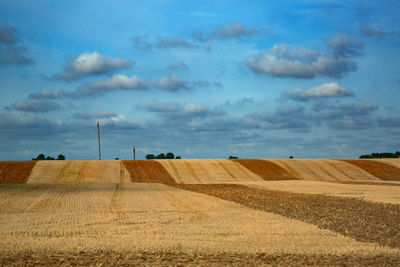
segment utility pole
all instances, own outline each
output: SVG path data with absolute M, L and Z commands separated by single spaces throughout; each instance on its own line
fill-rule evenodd
M 99 160 L 101 160 L 101 156 L 100 143 L 100 134 L 99 125 L 99 121 L 97 121 L 98 136 L 98 140 L 99 152 Z
M 135 145 L 133 148 L 133 158 L 135 161 Z

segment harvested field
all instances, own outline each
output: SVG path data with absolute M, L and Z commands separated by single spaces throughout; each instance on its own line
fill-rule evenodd
M 275 256 L 284 260 L 289 255 L 303 255 L 307 258 L 324 258 L 326 253 L 334 259 L 341 255 L 351 255 L 358 258 L 387 255 L 400 257 L 400 251 L 370 243 L 362 243 L 328 230 L 320 229 L 314 225 L 241 205 L 213 197 L 154 183 L 66 183 L 62 184 L 4 184 L 0 186 L 0 258 L 4 261 L 11 255 L 45 255 L 43 264 L 50 258 L 55 259 L 83 251 L 89 255 L 96 255 L 109 252 L 113 255 L 135 255 L 142 252 L 163 256 L 166 252 L 173 251 L 203 255 L 214 254 L 225 255 L 245 254 L 255 258 L 257 253 L 264 253 L 266 258 Z
M 314 224 L 323 229 L 328 229 L 363 242 L 375 242 L 381 245 L 389 246 L 395 248 L 400 248 L 400 230 L 397 223 L 400 222 L 400 205 L 372 203 L 356 199 L 286 192 L 273 191 L 251 188 L 241 185 L 230 185 L 222 184 L 220 185 L 174 185 L 175 187 L 194 191 L 210 195 L 239 203 L 245 206 L 278 214 L 294 219 Z
M 101 161 L 45 161 L 36 163 L 27 184 L 0 184 L 0 265 L 122 265 L 126 264 L 155 265 L 280 265 L 377 265 L 400 265 L 400 252 L 398 223 L 400 205 L 387 205 L 375 201 L 397 203 L 400 186 L 356 185 L 296 180 L 266 181 L 237 162 L 230 160 L 141 160 L 132 161 L 105 160 Z M 366 172 L 346 162 L 336 161 L 342 164 Z M 187 182 L 198 183 L 210 183 L 209 185 L 197 184 L 179 185 Z M 272 189 L 294 191 L 290 192 L 268 191 Z M 353 199 L 361 197 L 369 202 Z M 376 178 L 376 182 L 367 183 L 385 183 Z M 395 185 L 400 182 L 384 182 Z M 211 184 L 220 181 L 224 184 Z M 231 184 L 241 183 L 249 186 Z
M 248 169 L 255 173 L 262 178 L 267 181 L 278 180 L 294 180 L 298 179 L 298 178 L 292 175 L 284 169 L 278 165 L 272 162 L 266 160 L 254 159 L 233 159 L 232 161 L 236 162 L 242 165 Z
M 303 180 L 326 181 L 360 181 L 379 180 L 378 178 L 372 175 L 364 170 L 346 162 L 333 160 L 329 159 L 265 159 L 276 164 L 283 168 L 293 176 L 299 179 Z
M 292 254 L 280 254 L 274 255 L 262 253 L 252 254 L 218 253 L 209 254 L 201 253 L 187 253 L 179 251 L 157 252 L 139 251 L 141 252 L 128 252 L 122 253 L 114 251 L 96 251 L 92 252 L 82 251 L 77 252 L 50 254 L 45 252 L 41 253 L 13 253 L 6 255 L 0 255 L 0 265 L 9 266 L 29 266 L 38 264 L 49 266 L 68 266 L 72 265 L 85 266 L 89 266 L 93 265 L 100 266 L 136 266 L 140 265 L 161 266 L 262 266 L 266 265 L 293 266 L 394 266 L 398 265 L 400 260 L 397 255 L 388 254 L 374 255 L 356 255 L 350 254 L 340 255 L 320 254 L 322 255 Z
M 0 183 L 25 183 L 29 177 L 36 162 L 37 161 L 0 161 Z
M 381 159 L 373 159 L 376 161 L 382 162 L 393 166 L 399 168 L 400 168 L 400 158 L 385 158 Z
M 260 182 L 249 182 L 245 183 L 248 187 L 277 191 L 282 191 L 298 193 L 313 194 L 354 198 L 362 200 L 375 202 L 396 204 L 400 205 L 400 183 L 393 184 L 391 183 L 376 183 L 370 182 L 366 185 L 362 184 L 349 184 L 332 182 L 310 181 L 297 180 L 295 181 L 282 181 Z
M 157 160 L 168 172 L 173 177 L 177 183 L 194 184 L 222 183 L 227 182 L 258 181 L 262 181 L 263 179 L 253 172 L 234 161 L 225 159 L 194 159 L 186 160 L 181 159 L 177 160 Z
M 75 182 L 79 183 L 86 182 L 118 182 L 122 181 L 126 182 L 130 182 L 129 174 L 126 172 L 124 167 L 119 160 L 104 160 L 100 161 L 96 160 L 89 160 L 85 161 L 81 160 L 72 160 L 70 161 L 40 161 L 35 165 L 27 182 L 30 183 L 71 183 Z
M 131 181 L 134 182 L 160 183 L 170 184 L 175 182 L 174 178 L 168 173 L 160 163 L 154 160 L 122 160 L 126 170 L 129 172 Z
M 382 180 L 389 181 L 400 181 L 400 168 L 398 168 L 390 164 L 387 164 L 382 161 L 375 160 L 371 159 L 341 159 L 339 160 L 344 161 L 354 165 L 360 168 L 377 177 Z

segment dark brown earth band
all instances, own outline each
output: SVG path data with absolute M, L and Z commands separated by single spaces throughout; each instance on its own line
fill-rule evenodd
M 234 161 L 242 165 L 265 180 L 267 181 L 276 180 L 295 180 L 300 179 L 293 176 L 283 168 L 276 164 L 267 160 L 255 159 L 231 159 Z
M 232 201 L 254 209 L 270 212 L 316 225 L 320 228 L 334 231 L 362 242 L 373 242 L 394 248 L 400 248 L 400 230 L 399 226 L 400 218 L 400 205 L 387 204 L 383 203 L 374 203 L 351 198 L 337 197 L 320 195 L 273 191 L 251 188 L 241 185 L 213 184 L 215 185 L 189 185 L 179 184 L 174 186 L 178 188 L 206 194 L 226 200 Z
M 355 166 L 360 168 L 377 177 L 382 180 L 389 181 L 400 181 L 400 169 L 388 164 L 371 159 L 337 159 L 354 165 Z
M 343 255 L 318 254 L 316 255 L 284 254 L 273 255 L 269 254 L 237 254 L 231 253 L 209 254 L 191 254 L 180 252 L 133 252 L 125 253 L 109 251 L 83 252 L 75 253 L 53 253 L 49 252 L 43 253 L 28 253 L 0 254 L 0 265 L 3 266 L 150 266 L 256 266 L 274 265 L 285 266 L 399 266 L 400 260 L 396 255 L 387 254 L 366 256 L 349 254 Z
M 36 163 L 36 161 L 0 161 L 0 183 L 20 183 L 18 184 L 26 183 L 32 171 L 32 170 Z
M 171 184 L 176 183 L 172 176 L 171 176 L 159 162 L 152 160 L 122 160 L 126 170 L 130 173 L 131 181 L 134 182 L 158 183 Z

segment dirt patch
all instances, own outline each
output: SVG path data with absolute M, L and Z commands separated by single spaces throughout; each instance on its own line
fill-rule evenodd
M 233 201 L 248 207 L 278 214 L 291 218 L 314 224 L 323 229 L 328 229 L 363 242 L 375 242 L 381 245 L 400 248 L 400 230 L 397 223 L 400 222 L 400 205 L 387 204 L 381 203 L 372 203 L 356 199 L 318 195 L 273 191 L 251 188 L 241 185 L 232 185 L 216 184 L 214 185 L 174 185 L 175 187 L 214 196 L 223 199 Z
M 364 181 L 366 182 L 360 181 L 346 181 L 348 182 L 342 181 L 344 182 L 339 181 L 335 183 L 348 184 L 365 185 L 375 185 L 392 186 L 400 186 L 400 183 L 381 182 L 372 182 Z
M 176 182 L 172 177 L 159 162 L 152 160 L 124 160 L 123 162 L 126 169 L 129 173 L 132 182 L 141 182 L 154 183 L 175 184 Z
M 292 180 L 299 179 L 292 175 L 284 169 L 278 165 L 269 161 L 265 160 L 255 159 L 234 159 L 232 160 L 242 165 L 265 180 L 269 181 L 274 180 Z
M 26 183 L 32 171 L 32 170 L 36 163 L 36 161 L 0 161 L 0 183 Z
M 387 181 L 400 181 L 400 169 L 395 167 L 395 166 L 387 164 L 383 162 L 373 160 L 365 159 L 338 159 L 354 165 L 381 179 Z
M 174 252 L 131 252 L 125 253 L 110 251 L 98 251 L 92 252 L 83 251 L 71 253 L 18 253 L 7 255 L 0 254 L 0 265 L 5 266 L 92 266 L 134 266 L 141 265 L 162 266 L 246 266 L 275 265 L 290 266 L 294 265 L 299 266 L 361 266 L 395 266 L 400 264 L 400 259 L 395 255 L 387 254 L 366 256 L 349 254 L 343 255 L 334 255 L 324 254 L 320 255 L 284 254 L 277 254 L 279 255 L 261 253 L 257 254 L 236 254 L 232 253 L 210 254 L 205 254 Z

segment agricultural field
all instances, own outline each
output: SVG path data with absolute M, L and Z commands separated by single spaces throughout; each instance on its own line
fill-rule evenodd
M 125 264 L 172 265 L 290 265 L 394 266 L 400 264 L 400 191 L 399 160 L 285 159 L 243 159 L 235 160 L 200 159 L 196 160 L 152 160 L 54 161 L 0 162 L 0 265 L 121 265 Z

